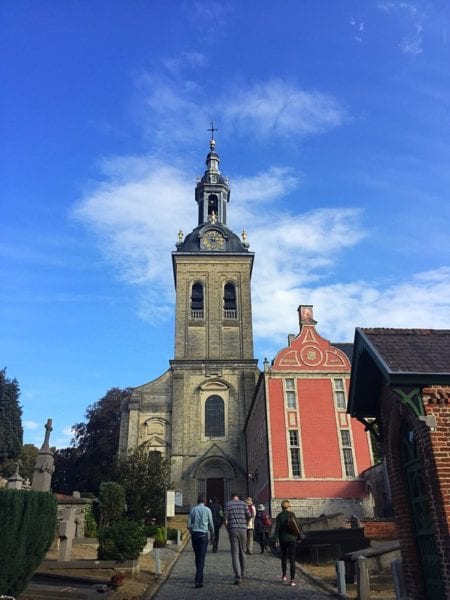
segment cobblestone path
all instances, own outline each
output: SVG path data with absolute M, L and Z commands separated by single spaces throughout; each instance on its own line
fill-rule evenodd
M 204 574 L 204 588 L 195 589 L 194 584 L 195 567 L 194 560 L 194 555 L 190 541 L 183 550 L 168 578 L 162 585 L 154 597 L 154 600 L 225 600 L 229 598 L 243 600 L 277 600 L 281 599 L 324 600 L 334 597 L 315 585 L 298 573 L 296 579 L 297 587 L 291 587 L 281 582 L 281 567 L 279 558 L 269 553 L 260 554 L 259 545 L 255 545 L 255 553 L 251 555 L 246 555 L 246 575 L 239 586 L 234 585 L 234 577 L 232 568 L 228 537 L 226 531 L 222 529 L 220 538 L 219 551 L 215 554 L 208 549 Z

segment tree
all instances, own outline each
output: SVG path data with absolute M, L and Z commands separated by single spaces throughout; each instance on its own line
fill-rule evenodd
M 86 412 L 86 421 L 73 425 L 74 437 L 72 441 L 72 448 L 57 452 L 55 458 L 55 475 L 52 487 L 54 491 L 60 491 L 66 493 L 71 493 L 75 490 L 82 492 L 91 491 L 97 495 L 102 481 L 111 480 L 117 460 L 120 426 L 120 410 L 122 402 L 128 400 L 131 394 L 131 389 L 111 388 L 104 397 L 89 407 Z M 57 472 L 60 467 L 64 467 L 64 474 L 58 477 Z
M 116 482 L 110 481 L 105 481 L 101 483 L 99 493 L 99 511 L 100 515 L 99 522 L 99 528 L 104 529 L 111 525 L 111 523 L 121 517 L 125 510 L 126 505 L 125 496 L 125 492 L 123 486 Z
M 28 478 L 31 482 L 33 474 L 34 467 L 39 451 L 37 447 L 32 444 L 24 444 L 21 450 L 19 457 L 20 465 L 19 469 L 20 475 L 24 478 Z M 9 459 L 2 464 L 0 468 L 0 473 L 7 478 L 11 477 L 15 472 L 17 464 L 17 460 Z
M 0 593 L 8 595 L 18 596 L 24 589 L 41 562 L 55 537 L 57 518 L 57 511 L 56 498 L 48 492 L 38 492 L 30 490 L 12 490 L 8 489 L 0 491 L 0 513 L 1 533 L 0 556 Z
M 23 438 L 23 431 L 21 419 L 22 413 L 22 409 L 19 403 L 19 398 L 20 392 L 18 383 L 16 379 L 10 380 L 6 375 L 6 369 L 0 370 L 0 464 L 9 459 L 18 460 L 22 448 Z
M 115 478 L 125 489 L 127 506 L 127 516 L 134 521 L 144 521 L 146 525 L 151 525 L 153 518 L 159 523 L 164 523 L 165 501 L 165 492 L 170 486 L 170 461 L 162 458 L 159 452 L 149 451 L 144 445 L 119 460 Z

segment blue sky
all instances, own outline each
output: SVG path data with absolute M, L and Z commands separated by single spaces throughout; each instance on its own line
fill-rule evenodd
M 253 289 L 255 357 L 271 359 L 297 329 L 297 305 L 313 304 L 320 334 L 333 341 L 352 341 L 355 326 L 450 328 L 450 246 L 449 242 L 450 138 L 450 5 L 445 1 L 233 0 L 216 3 L 197 1 L 46 1 L 4 0 L 0 5 L 2 143 L 1 147 L 0 296 L 1 367 L 20 381 L 25 442 L 42 444 L 46 419 L 53 418 L 52 444 L 68 446 L 71 425 L 84 419 L 85 409 L 112 387 L 138 386 L 164 373 L 174 350 L 174 291 L 171 262 L 179 228 L 188 233 L 196 226 L 195 182 L 205 169 L 210 120 L 214 119 L 222 173 L 230 178 L 231 194 L 228 223 L 238 234 L 245 228 L 255 259 Z

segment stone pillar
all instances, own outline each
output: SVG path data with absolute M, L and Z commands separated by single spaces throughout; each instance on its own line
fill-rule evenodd
M 54 460 L 53 453 L 50 448 L 49 443 L 50 434 L 52 430 L 52 420 L 49 418 L 45 426 L 46 432 L 44 442 L 40 450 L 35 463 L 32 481 L 32 489 L 36 491 L 41 491 L 48 492 L 51 488 L 51 481 L 54 470 Z
M 63 519 L 59 525 L 59 536 L 60 540 L 59 555 L 58 559 L 65 562 L 70 561 L 73 540 L 75 536 L 76 525 L 75 522 L 75 508 L 68 508 L 64 510 Z

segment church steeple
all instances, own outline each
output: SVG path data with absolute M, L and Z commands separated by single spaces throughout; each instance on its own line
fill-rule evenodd
M 218 131 L 216 130 L 212 121 L 210 131 L 211 131 L 210 150 L 206 158 L 206 164 L 207 168 L 202 178 L 198 178 L 195 193 L 195 199 L 198 205 L 198 226 L 208 223 L 218 223 L 226 225 L 226 207 L 230 197 L 230 190 L 228 184 L 228 180 L 222 176 L 219 169 L 220 159 L 215 150 L 216 143 L 214 137 L 214 131 Z

